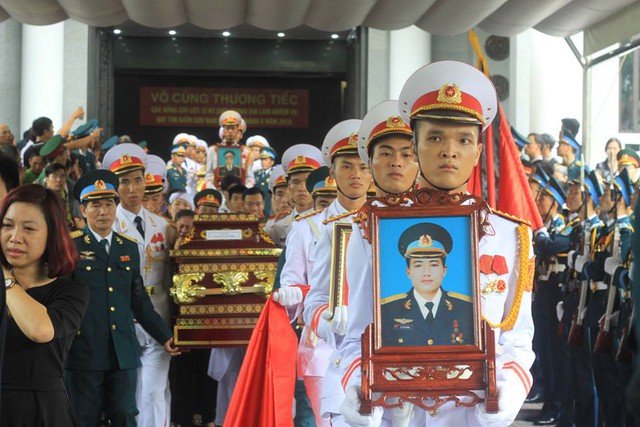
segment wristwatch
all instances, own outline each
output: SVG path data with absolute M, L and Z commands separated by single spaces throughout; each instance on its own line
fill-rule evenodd
M 5 288 L 8 289 L 12 287 L 17 283 L 14 278 L 5 278 Z

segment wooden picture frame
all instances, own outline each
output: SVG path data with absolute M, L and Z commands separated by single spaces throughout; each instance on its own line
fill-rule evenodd
M 473 406 L 484 401 L 487 412 L 498 412 L 498 398 L 495 367 L 495 345 L 493 329 L 482 319 L 480 298 L 479 241 L 487 228 L 488 206 L 480 199 L 471 195 L 457 194 L 453 195 L 429 189 L 422 189 L 414 193 L 378 198 L 381 203 L 367 203 L 362 225 L 365 237 L 372 244 L 374 312 L 373 323 L 366 327 L 362 340 L 362 414 L 370 414 L 373 406 L 392 408 L 407 402 L 429 411 L 435 411 L 446 402 L 453 401 L 456 406 Z M 438 293 L 436 289 L 440 290 L 435 318 L 423 317 L 425 312 L 419 305 Z M 431 261 L 439 273 L 418 273 L 419 264 Z M 464 290 L 468 292 L 468 302 L 463 302 Z M 446 282 L 447 274 L 456 277 Z M 452 238 L 448 247 L 446 234 Z M 476 391 L 484 391 L 483 399 Z
M 346 275 L 346 270 L 345 266 L 347 245 L 352 231 L 352 225 L 348 223 L 334 222 L 331 263 L 331 274 L 329 294 L 329 304 L 328 311 L 333 314 L 335 307 L 346 305 L 345 300 L 347 296 Z

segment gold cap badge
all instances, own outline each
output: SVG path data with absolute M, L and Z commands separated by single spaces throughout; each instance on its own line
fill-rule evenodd
M 457 85 L 453 84 L 444 84 L 440 89 L 438 93 L 437 100 L 439 102 L 447 103 L 452 104 L 460 104 L 462 101 L 462 95 L 460 90 Z

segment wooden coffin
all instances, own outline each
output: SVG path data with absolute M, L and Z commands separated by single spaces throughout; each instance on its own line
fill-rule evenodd
M 192 232 L 179 249 L 171 250 L 171 257 L 177 268 L 170 293 L 178 307 L 178 314 L 175 320 L 174 337 L 176 345 L 183 349 L 246 346 L 267 298 L 271 294 L 281 249 L 277 248 L 267 234 L 263 232 L 257 216 L 241 214 L 218 214 L 205 216 L 197 216 Z

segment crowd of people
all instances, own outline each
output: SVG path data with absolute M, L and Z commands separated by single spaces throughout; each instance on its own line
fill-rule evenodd
M 480 314 L 494 331 L 496 343 L 495 368 L 499 411 L 489 411 L 483 403 L 468 406 L 447 402 L 431 412 L 403 401 L 386 409 L 376 405 L 370 415 L 362 415 L 362 335 L 374 320 L 375 284 L 372 244 L 362 229 L 361 209 L 370 197 L 381 210 L 394 195 L 407 200 L 394 207 L 410 214 L 415 192 L 463 193 L 482 152 L 482 134 L 498 111 L 495 90 L 484 74 L 463 63 L 444 61 L 424 66 L 407 80 L 398 100 L 389 100 L 371 109 L 361 120 L 344 120 L 330 129 L 320 147 L 297 143 L 279 154 L 262 135 L 246 137 L 247 125 L 239 113 L 230 109 L 219 116 L 219 141 L 210 144 L 185 132 L 167 138 L 171 154 L 167 162 L 148 151 L 162 144 L 133 143 L 127 135 L 101 140 L 102 130 L 94 119 L 71 130 L 85 112 L 78 108 L 57 133 L 48 117 L 37 118 L 19 141 L 5 125 L 0 125 L 0 261 L 5 281 L 2 319 L 6 334 L 2 379 L 0 424 L 15 426 L 160 426 L 223 425 L 245 354 L 245 347 L 180 352 L 173 341 L 170 252 L 191 239 L 194 221 L 229 214 L 254 215 L 276 246 L 283 249 L 273 300 L 285 307 L 293 326 L 300 326 L 295 400 L 291 395 L 296 425 L 509 426 L 525 401 L 545 403 L 533 421 L 538 425 L 615 426 L 634 425 L 623 391 L 630 380 L 631 258 L 632 209 L 637 193 L 640 157 L 613 138 L 606 145 L 607 158 L 592 171 L 580 161 L 579 122 L 563 118 L 558 141 L 548 134 L 512 135 L 522 150 L 522 163 L 544 227 L 531 231 L 526 221 L 495 211 L 481 209 L 486 230 L 479 237 L 478 246 Z M 471 316 L 469 300 L 442 286 L 452 245 L 451 231 L 431 224 L 416 224 L 396 242 L 413 287 L 382 308 L 394 330 L 386 336 L 384 346 L 472 345 L 468 320 L 460 327 L 461 316 Z M 353 227 L 344 258 L 348 298 L 328 311 L 335 223 Z
M 630 272 L 633 261 L 631 242 L 635 221 L 633 213 L 640 183 L 640 157 L 633 148 L 624 148 L 617 138 L 608 139 L 605 146 L 606 158 L 592 170 L 580 160 L 582 146 L 575 140 L 580 125 L 576 119 L 563 119 L 560 136 L 557 142 L 547 134 L 530 134 L 526 139 L 514 131 L 514 139 L 523 150 L 522 160 L 544 227 L 534 232 L 536 266 L 533 314 L 536 330 L 533 345 L 536 355 L 533 390 L 526 401 L 543 403 L 542 410 L 531 419 L 536 425 L 585 426 L 635 426 L 634 418 L 627 406 L 627 389 L 632 378 L 632 345 L 628 347 L 629 339 L 633 342 L 632 321 L 633 303 L 631 299 L 632 279 Z M 553 149 L 557 150 L 560 160 L 553 157 Z

